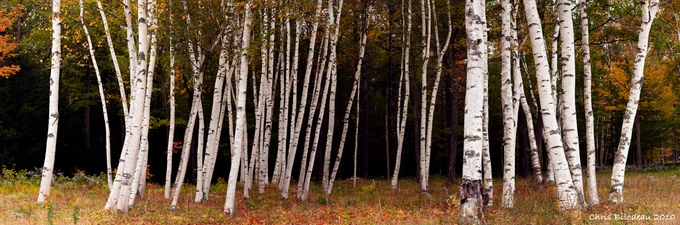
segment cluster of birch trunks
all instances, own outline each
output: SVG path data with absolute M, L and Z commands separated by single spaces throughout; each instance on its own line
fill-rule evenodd
M 187 0 L 160 4 L 155 0 L 137 0 L 137 18 L 133 17 L 130 0 L 123 0 L 123 6 L 129 64 L 129 87 L 125 86 L 102 3 L 96 0 L 116 74 L 125 121 L 125 139 L 115 174 L 111 166 L 110 137 L 104 92 L 92 42 L 84 15 L 83 0 L 79 0 L 80 18 L 97 78 L 105 121 L 108 184 L 110 192 L 105 208 L 127 213 L 137 197 L 144 194 L 149 146 L 148 139 L 152 90 L 157 58 L 158 16 L 167 16 L 169 23 L 169 91 L 170 118 L 164 197 L 171 200 L 170 207 L 175 208 L 186 176 L 190 151 L 194 142 L 198 148 L 195 201 L 204 202 L 210 198 L 210 189 L 225 121 L 229 139 L 231 160 L 224 211 L 233 215 L 236 185 L 241 180 L 245 197 L 249 197 L 256 181 L 258 193 L 264 193 L 266 185 L 277 185 L 283 198 L 288 198 L 294 164 L 299 163 L 296 198 L 305 201 L 308 197 L 316 154 L 323 154 L 322 194 L 331 195 L 351 122 L 355 123 L 354 135 L 358 135 L 360 82 L 363 59 L 373 10 L 372 1 L 362 1 L 359 50 L 351 91 L 344 109 L 339 145 L 333 151 L 338 71 L 338 45 L 344 0 L 317 0 L 312 17 L 299 16 L 294 3 L 269 0 L 247 1 L 224 0 L 219 3 L 219 32 L 205 47 L 200 44 L 201 31 L 181 43 L 173 43 L 173 26 L 189 28 L 202 25 L 202 18 L 192 18 Z M 534 176 L 537 182 L 544 182 L 536 146 L 545 144 L 549 150 L 546 182 L 556 184 L 560 208 L 568 211 L 599 203 L 595 183 L 595 154 L 592 105 L 590 95 L 591 78 L 588 33 L 587 0 L 578 1 L 582 35 L 587 162 L 587 183 L 583 179 L 576 117 L 576 81 L 573 6 L 570 0 L 557 0 L 552 11 L 558 22 L 552 40 L 552 52 L 548 52 L 535 0 L 502 0 L 502 35 L 501 44 L 501 87 L 503 123 L 503 168 L 502 207 L 513 207 L 517 118 L 521 107 L 526 116 Z M 401 7 L 402 27 L 400 72 L 396 118 L 397 148 L 390 188 L 397 189 L 410 95 L 410 79 L 420 75 L 419 167 L 420 189 L 427 192 L 432 144 L 432 131 L 437 95 L 445 57 L 451 41 L 453 25 L 449 1 L 421 0 L 414 4 L 412 0 L 403 0 Z M 463 169 L 461 189 L 462 218 L 473 222 L 483 218 L 483 207 L 493 205 L 488 130 L 488 61 L 489 43 L 485 0 L 465 1 L 465 22 L 467 45 Z M 610 201 L 621 203 L 626 159 L 639 98 L 650 28 L 659 6 L 659 0 L 643 0 L 641 26 L 629 101 L 624 118 L 619 146 L 612 175 Z M 58 97 L 61 41 L 60 0 L 54 0 L 53 5 L 49 121 L 46 155 L 38 202 L 43 202 L 49 193 L 54 162 L 58 120 Z M 175 124 L 175 44 L 185 46 L 191 70 L 192 102 L 182 143 L 180 165 L 172 165 Z M 531 91 L 525 94 L 522 73 L 529 76 L 520 45 L 527 40 L 531 42 L 538 98 Z M 207 57 L 217 52 L 219 56 L 211 103 L 203 104 L 204 75 Z M 420 15 L 421 68 L 411 71 L 411 50 L 413 15 Z M 518 15 L 522 3 L 528 30 L 520 43 Z M 254 107 L 254 124 L 246 124 L 246 105 L 249 100 Z M 532 116 L 541 116 L 544 127 L 533 127 Z M 543 133 L 545 143 L 536 143 L 534 128 Z M 304 43 L 308 43 L 306 58 L 300 59 Z M 354 143 L 354 177 L 356 182 L 356 143 Z M 274 169 L 269 167 L 269 155 L 275 155 Z M 209 118 L 205 118 L 204 105 L 210 105 Z M 248 137 L 248 126 L 254 127 L 254 137 Z M 174 185 L 172 181 L 173 166 L 177 167 Z M 532 115 L 530 103 L 540 112 Z M 259 42 L 259 50 L 251 45 L 252 40 Z M 272 140 L 272 132 L 277 132 L 278 140 Z M 203 1 L 191 2 L 202 8 Z M 274 130 L 273 121 L 278 121 L 278 130 Z M 358 114 L 352 122 L 352 111 Z M 299 153 L 302 161 L 294 161 Z M 528 88 L 533 89 L 530 78 Z

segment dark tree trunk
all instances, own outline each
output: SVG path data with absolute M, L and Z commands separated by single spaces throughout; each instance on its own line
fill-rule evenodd
M 369 178 L 369 156 L 368 135 L 369 137 L 368 128 L 368 119 L 369 121 L 368 112 L 368 94 L 369 96 L 368 87 L 368 81 L 366 72 L 363 69 L 361 73 L 360 92 L 360 112 L 359 137 L 361 137 L 359 140 L 360 144 L 361 172 L 361 178 Z
M 455 78 L 453 73 L 449 73 L 446 79 L 445 95 L 447 118 L 448 123 L 450 132 L 448 140 L 448 151 L 447 176 L 450 181 L 455 182 L 456 180 L 456 175 L 457 141 L 458 121 L 457 96 L 458 88 L 455 82 Z M 454 70 L 455 66 L 455 54 L 452 53 L 448 59 L 449 68 Z
M 543 124 L 542 117 L 537 114 L 539 113 L 532 113 L 534 119 L 535 117 L 534 124 L 534 134 L 536 141 L 539 162 L 546 162 L 541 165 L 541 168 L 546 168 L 547 164 L 548 157 L 544 157 L 547 153 L 544 154 L 543 149 L 544 151 L 543 130 Z
M 634 124 L 635 122 L 635 132 L 636 150 L 637 164 L 638 168 L 641 168 L 642 167 L 643 159 L 642 161 L 641 142 L 641 136 L 640 138 L 641 130 L 640 126 L 641 120 L 639 114 L 638 114 L 635 119 Z
M 410 83 L 412 83 L 414 87 L 414 92 L 412 92 L 413 99 L 414 119 L 411 120 L 414 121 L 414 146 L 415 159 L 414 157 L 416 172 L 416 177 L 419 184 L 421 179 L 420 170 L 420 139 L 421 135 L 420 130 L 420 111 L 418 107 L 421 103 L 420 104 L 421 87 L 417 83 L 414 76 L 414 80 Z
M 83 129 L 85 142 L 85 151 L 86 149 L 89 153 L 91 149 L 91 112 L 90 101 L 88 100 L 91 100 L 88 96 L 87 100 L 87 103 L 85 104 L 83 121 L 84 119 L 84 125 Z M 91 84 L 90 79 L 90 71 L 89 67 L 86 69 L 85 76 L 86 83 L 85 88 L 85 93 L 89 94 L 90 92 L 90 88 Z
M 516 151 L 517 166 L 519 166 L 518 170 L 518 174 L 522 177 L 527 177 L 529 174 L 529 169 L 528 150 L 527 152 L 528 146 L 528 131 L 526 117 L 524 113 L 523 114 L 523 109 L 520 108 L 519 110 L 517 122 L 517 141 L 518 141 L 517 145 L 518 149 Z
M 392 19 L 394 15 L 395 11 L 393 4 L 388 4 L 388 14 L 389 14 L 387 22 L 388 38 L 388 70 L 386 86 L 385 116 L 385 125 L 386 157 L 386 176 L 389 181 L 391 179 L 390 166 L 390 156 L 392 151 L 393 131 L 392 124 L 394 124 L 392 117 L 391 118 L 392 112 L 391 108 L 392 104 L 392 88 L 394 76 L 393 74 L 392 49 L 393 45 L 392 34 Z

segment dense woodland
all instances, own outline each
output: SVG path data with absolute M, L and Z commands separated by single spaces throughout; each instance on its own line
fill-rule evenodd
M 614 0 L 569 1 L 557 0 L 491 1 L 403 0 L 190 1 L 170 0 L 147 1 L 71 0 L 55 1 L 3 0 L 0 4 L 0 166 L 19 169 L 47 168 L 45 149 L 54 146 L 53 170 L 69 175 L 80 169 L 90 173 L 107 173 L 112 190 L 107 206 L 127 213 L 127 204 L 117 196 L 129 196 L 131 206 L 137 191 L 144 193 L 144 170 L 151 181 L 164 184 L 173 208 L 183 182 L 196 184 L 196 201 L 207 199 L 211 181 L 223 178 L 233 185 L 239 178 L 251 195 L 263 192 L 264 185 L 278 185 L 283 198 L 289 198 L 288 190 L 297 189 L 297 198 L 305 201 L 310 182 L 323 183 L 323 191 L 331 196 L 334 180 L 356 177 L 388 179 L 398 189 L 398 179 L 418 179 L 422 191 L 427 191 L 428 177 L 436 175 L 466 184 L 466 163 L 477 162 L 466 158 L 471 147 L 481 155 L 479 165 L 484 177 L 482 192 L 488 195 L 491 177 L 508 177 L 508 171 L 543 182 L 561 182 L 559 172 L 566 172 L 581 205 L 586 205 L 584 184 L 590 168 L 607 169 L 621 161 L 616 156 L 624 146 L 623 165 L 639 167 L 678 162 L 680 129 L 680 79 L 680 1 Z M 550 166 L 552 136 L 560 136 L 559 148 L 570 164 L 562 170 Z M 631 85 L 642 88 L 633 113 L 628 113 Z M 479 149 L 470 144 L 472 126 L 481 128 Z M 639 57 L 645 23 L 650 26 L 642 61 Z M 230 185 L 224 212 L 233 213 L 233 190 Z M 492 186 L 513 193 L 514 179 Z M 538 37 L 533 36 L 540 28 L 544 57 L 537 56 Z M 59 29 L 59 48 L 55 65 L 55 31 Z M 503 196 L 503 206 L 512 208 L 512 198 Z M 545 121 L 547 107 L 551 107 L 553 120 Z M 478 117 L 466 114 L 480 109 Z M 571 208 L 560 198 L 560 207 Z M 537 11 L 530 16 L 531 2 Z M 58 119 L 58 130 L 50 130 Z

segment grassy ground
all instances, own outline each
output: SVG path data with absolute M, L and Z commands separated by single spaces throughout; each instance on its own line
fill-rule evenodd
M 236 202 L 237 213 L 233 217 L 222 213 L 226 185 L 223 181 L 213 186 L 209 203 L 193 203 L 194 186 L 184 185 L 177 210 L 169 210 L 169 201 L 163 198 L 163 187 L 156 184 L 149 184 L 146 197 L 137 201 L 128 215 L 121 215 L 103 209 L 108 194 L 105 178 L 88 176 L 80 174 L 72 178 L 58 177 L 47 205 L 35 204 L 39 181 L 35 173 L 4 171 L 0 184 L 0 224 L 58 224 L 110 224 L 116 223 L 133 224 L 307 224 L 457 224 L 459 214 L 458 183 L 451 183 L 440 177 L 431 178 L 429 195 L 420 194 L 418 185 L 411 179 L 401 180 L 399 190 L 390 190 L 388 180 L 359 180 L 355 189 L 350 180 L 341 180 L 336 183 L 333 195 L 328 200 L 319 195 L 320 185 L 313 185 L 308 202 L 303 203 L 293 199 L 282 199 L 275 185 L 269 185 L 263 195 L 254 194 L 248 199 L 243 199 L 242 186 L 238 187 Z M 542 186 L 534 184 L 528 179 L 518 179 L 514 210 L 499 208 L 501 180 L 495 180 L 494 197 L 495 206 L 486 209 L 486 220 L 491 224 L 604 224 L 653 223 L 680 224 L 680 171 L 676 169 L 655 172 L 626 172 L 625 203 L 621 205 L 602 204 L 583 211 L 561 213 L 558 209 L 554 185 Z M 600 173 L 598 177 L 599 198 L 606 203 L 610 173 Z M 662 221 L 617 220 L 616 215 L 629 215 L 650 216 L 650 219 L 667 219 Z M 290 196 L 294 197 L 296 186 L 292 185 Z

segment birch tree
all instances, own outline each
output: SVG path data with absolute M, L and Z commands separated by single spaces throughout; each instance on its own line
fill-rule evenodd
M 632 132 L 640 98 L 640 94 L 643 82 L 645 61 L 647 56 L 649 36 L 652 24 L 659 9 L 659 0 L 641 0 L 642 20 L 638 37 L 637 50 L 634 63 L 633 74 L 632 76 L 628 102 L 624 113 L 621 134 L 614 160 L 614 165 L 612 171 L 610 194 L 609 201 L 616 204 L 624 202 L 623 192 L 625 169 L 627 159 L 627 155 L 630 147 Z
M 527 21 L 529 28 L 529 32 L 534 60 L 536 69 L 536 74 L 539 87 L 540 107 L 546 135 L 550 157 L 554 168 L 558 196 L 560 209 L 565 210 L 577 209 L 578 205 L 578 195 L 573 187 L 573 183 L 564 152 L 556 117 L 554 104 L 550 87 L 550 81 L 549 77 L 550 73 L 545 44 L 543 37 L 543 32 L 535 0 L 524 0 L 523 2 Z
M 404 141 L 404 137 L 406 126 L 410 93 L 409 70 L 410 72 L 410 50 L 411 46 L 412 8 L 411 0 L 408 0 L 407 12 L 405 16 L 403 6 L 404 1 L 402 0 L 402 18 L 406 16 L 406 33 L 402 36 L 405 41 L 402 50 L 401 72 L 400 77 L 398 93 L 398 109 L 396 122 L 397 124 L 397 150 L 395 158 L 395 164 L 391 182 L 391 188 L 396 190 L 401 162 L 401 157 Z M 402 101 L 402 86 L 404 90 L 403 99 Z
M 174 93 L 175 85 L 175 78 L 176 74 L 175 69 L 175 60 L 173 38 L 174 34 L 173 27 L 172 4 L 172 0 L 168 0 L 168 5 L 169 25 L 168 30 L 169 28 L 169 65 L 170 69 L 169 76 L 169 103 L 170 111 L 169 120 L 168 143 L 166 150 L 166 172 L 165 176 L 164 197 L 167 200 L 170 196 L 171 185 L 172 171 L 172 164 L 174 149 L 174 140 L 175 118 L 175 97 Z
M 329 18 L 327 24 L 327 28 L 330 35 L 329 44 L 330 54 L 329 52 L 328 63 L 326 73 L 326 81 L 324 86 L 325 94 L 323 94 L 320 105 L 319 114 L 317 118 L 317 122 L 314 140 L 310 154 L 309 161 L 304 178 L 304 185 L 302 193 L 301 200 L 307 200 L 309 189 L 309 185 L 311 181 L 311 176 L 314 166 L 313 161 L 315 157 L 321 127 L 325 112 L 325 107 L 327 99 L 330 95 L 331 102 L 329 102 L 329 124 L 327 141 L 327 145 L 332 145 L 332 136 L 333 130 L 334 112 L 335 86 L 337 82 L 337 46 L 339 35 L 340 21 L 342 14 L 342 9 L 344 1 L 340 0 L 337 6 L 337 15 L 334 9 L 335 5 L 334 1 L 329 2 L 328 7 L 328 12 Z M 330 153 L 330 146 L 327 146 L 326 152 Z
M 558 15 L 560 23 L 560 40 L 562 71 L 561 93 L 560 97 L 561 101 L 560 105 L 561 109 L 559 114 L 562 121 L 562 133 L 565 153 L 567 157 L 572 179 L 580 201 L 584 201 L 583 194 L 583 184 L 579 145 L 578 131 L 576 111 L 575 88 L 576 84 L 574 30 L 571 10 L 572 5 L 570 0 L 558 0 Z
M 432 11 L 431 16 L 434 15 L 434 23 L 435 43 L 437 60 L 436 65 L 436 70 L 434 83 L 431 92 L 431 97 L 428 102 L 429 105 L 427 123 L 426 150 L 426 163 L 423 170 L 426 173 L 423 173 L 425 179 L 421 179 L 421 190 L 427 190 L 427 183 L 429 178 L 429 174 L 432 139 L 432 130 L 436 103 L 443 65 L 443 60 L 449 45 L 452 32 L 452 26 L 449 6 L 447 0 L 447 18 L 448 32 L 443 44 L 440 44 L 440 40 L 438 26 L 434 1 L 431 1 L 430 10 Z M 425 187 L 422 186 L 423 184 L 422 180 L 424 180 Z
M 503 144 L 504 152 L 502 202 L 502 206 L 506 208 L 512 208 L 514 204 L 515 176 L 515 154 L 516 118 L 514 114 L 515 109 L 513 100 L 512 75 L 512 52 L 511 48 L 513 39 L 512 36 L 512 25 L 511 14 L 513 1 L 509 0 L 502 0 L 502 30 L 503 36 L 501 50 L 501 94 L 503 117 Z
M 520 106 L 521 107 L 526 119 L 528 136 L 530 145 L 530 149 L 532 168 L 534 172 L 534 178 L 537 183 L 542 183 L 543 180 L 539 155 L 538 144 L 535 135 L 532 111 L 527 101 L 523 84 L 523 80 L 521 70 L 521 60 L 520 55 L 524 55 L 519 50 L 519 45 L 518 32 L 519 28 L 516 16 L 519 10 L 519 3 L 514 3 L 514 10 L 512 13 L 512 24 L 513 28 L 512 33 L 512 59 L 513 63 L 512 68 L 515 98 L 515 107 L 514 116 L 517 118 Z M 533 91 L 531 88 L 530 90 L 533 96 Z M 518 124 L 516 124 L 515 129 L 517 129 Z
M 580 0 L 579 5 L 581 16 L 581 27 L 583 55 L 584 73 L 584 103 L 586 131 L 587 164 L 587 170 L 588 174 L 587 187 L 588 199 L 590 205 L 599 205 L 599 198 L 597 193 L 596 174 L 595 166 L 596 162 L 595 136 L 594 131 L 594 118 L 592 104 L 592 97 L 591 93 L 592 77 L 590 57 L 589 36 L 589 23 L 587 9 L 587 0 Z
M 339 148 L 335 159 L 331 176 L 328 178 L 328 184 L 323 192 L 326 196 L 330 196 L 332 192 L 335 179 L 338 171 L 344 148 L 349 122 L 350 113 L 359 87 L 362 66 L 365 50 L 367 39 L 367 32 L 370 22 L 368 16 L 372 11 L 372 5 L 369 5 L 367 12 L 364 12 L 363 18 L 364 24 L 362 27 L 359 54 L 352 90 L 348 101 L 343 120 L 343 125 Z M 331 152 L 327 152 L 329 156 Z
M 125 120 L 126 124 L 125 138 L 118 165 L 116 174 L 114 177 L 113 188 L 111 188 L 107 202 L 105 205 L 105 209 L 111 209 L 117 202 L 123 180 L 124 179 L 123 175 L 125 170 L 126 162 L 132 163 L 130 149 L 129 145 L 133 137 L 133 129 L 140 129 L 137 127 L 133 127 L 131 119 L 133 116 L 133 111 L 132 106 L 136 107 L 138 103 L 136 102 L 134 97 L 136 92 L 140 89 L 144 89 L 146 86 L 138 86 L 137 81 L 146 81 L 146 76 L 141 76 L 137 73 L 136 66 L 137 68 L 136 42 L 133 36 L 132 19 L 129 0 L 125 0 L 123 3 L 126 25 L 127 41 L 128 51 L 130 62 L 129 70 L 131 82 L 130 99 L 130 108 Z M 136 112 L 137 117 L 141 117 L 143 110 Z M 131 177 L 132 175 L 128 173 L 126 176 Z
M 52 9 L 52 38 L 50 80 L 48 129 L 45 159 L 41 170 L 42 176 L 40 185 L 40 189 L 37 202 L 41 204 L 45 202 L 47 197 L 50 195 L 50 189 L 52 180 L 54 163 L 55 159 L 58 124 L 59 115 L 58 110 L 58 103 L 61 60 L 61 6 L 61 0 L 53 0 Z
M 483 175 L 482 173 L 483 181 L 483 189 L 482 194 L 485 206 L 493 206 L 493 185 L 492 168 L 490 156 L 490 149 L 488 133 L 489 116 L 488 109 L 488 80 L 489 76 L 488 71 L 488 48 L 486 48 L 485 52 L 482 56 L 487 63 L 483 63 L 484 78 L 483 82 L 484 92 L 482 102 L 483 100 L 483 111 L 482 134 L 482 155 Z M 484 24 L 484 28 L 488 29 L 487 25 L 486 14 L 482 12 L 481 19 Z M 487 32 L 483 32 L 483 42 L 488 44 L 488 36 Z M 482 11 L 486 12 L 486 4 L 481 4 Z
M 421 79 L 421 91 L 420 130 L 420 152 L 419 156 L 420 166 L 420 185 L 421 191 L 427 191 L 427 181 L 426 174 L 430 174 L 425 165 L 428 163 L 427 143 L 427 99 L 428 84 L 427 81 L 427 73 L 430 53 L 431 33 L 431 20 L 432 10 L 430 7 L 430 0 L 421 0 L 421 34 L 422 56 Z
M 134 172 L 137 167 L 142 140 L 143 132 L 146 99 L 147 79 L 147 55 L 149 48 L 147 16 L 147 1 L 138 1 L 138 12 L 137 10 L 139 44 L 137 52 L 138 53 L 136 70 L 137 76 L 134 83 L 135 87 L 134 99 L 134 106 L 132 107 L 129 120 L 131 124 L 131 136 L 128 148 L 128 153 L 122 177 L 118 200 L 116 202 L 116 207 L 117 211 L 126 214 L 129 208 L 129 201 L 132 188 Z
M 98 89 L 101 103 L 104 120 L 105 136 L 105 145 L 107 165 L 107 177 L 108 187 L 111 188 L 112 184 L 111 160 L 110 145 L 110 131 L 108 119 L 108 114 L 106 104 L 105 95 L 101 79 L 101 76 L 94 52 L 94 48 L 89 31 L 86 25 L 84 18 L 84 8 L 83 1 L 81 0 L 79 2 L 80 10 L 79 19 L 80 17 L 81 24 L 85 33 L 88 44 L 88 48 L 90 55 L 93 67 L 94 67 L 97 80 L 98 84 Z
M 127 120 L 128 110 L 128 106 L 125 88 L 122 78 L 121 72 L 116 53 L 114 47 L 111 35 L 109 30 L 108 21 L 103 8 L 101 1 L 97 0 L 97 4 L 98 10 L 100 14 L 105 32 L 106 38 L 114 68 L 121 98 L 121 103 L 123 111 L 124 120 Z
M 252 2 L 248 1 L 245 6 L 245 12 L 240 54 L 240 64 L 238 80 L 238 93 L 236 97 L 236 126 L 234 140 L 232 147 L 233 152 L 231 160 L 231 167 L 229 175 L 224 212 L 231 215 L 235 214 L 234 207 L 235 191 L 238 172 L 241 160 L 240 157 L 245 148 L 243 142 L 244 130 L 248 127 L 244 127 L 246 118 L 245 112 L 246 94 L 248 71 L 248 63 L 247 59 L 248 49 L 250 46 L 250 28 L 252 24 L 252 13 L 251 15 Z
M 482 137 L 483 113 L 484 109 L 483 102 L 478 100 L 484 96 L 484 69 L 486 65 L 487 44 L 484 40 L 486 29 L 485 20 L 482 19 L 485 12 L 483 9 L 484 0 L 465 1 L 465 19 L 467 42 L 467 58 L 466 69 L 467 73 L 465 103 L 464 126 L 464 139 L 463 168 L 462 181 L 460 189 L 461 209 L 461 223 L 478 223 L 484 221 L 482 191 Z

